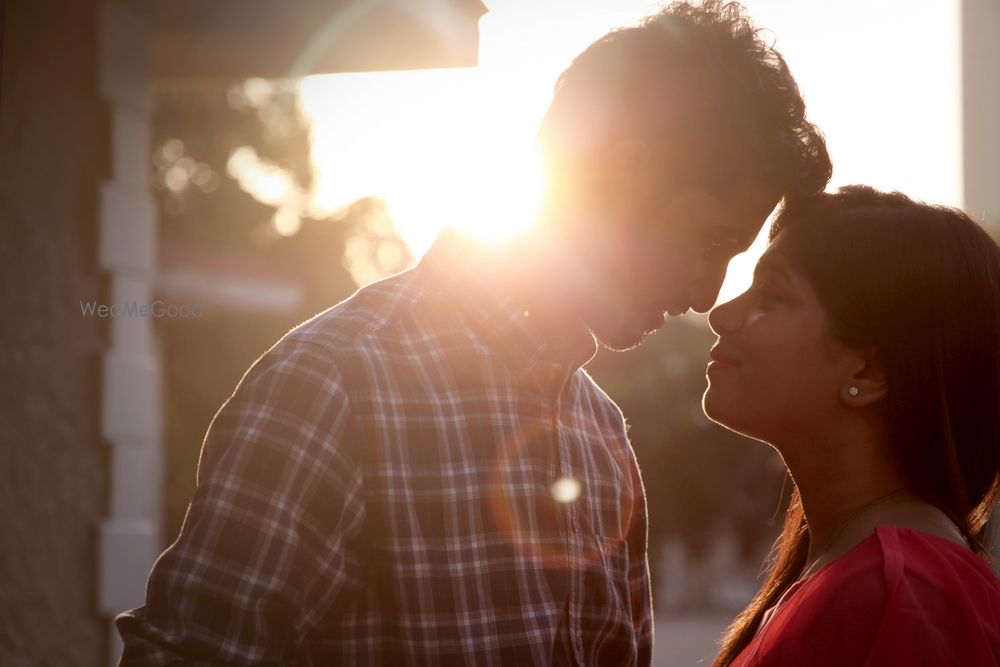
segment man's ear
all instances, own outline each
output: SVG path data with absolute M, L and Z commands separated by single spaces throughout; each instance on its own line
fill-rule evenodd
M 851 367 L 849 377 L 841 388 L 840 393 L 841 400 L 846 404 L 852 407 L 867 407 L 880 401 L 887 395 L 888 390 L 882 357 L 874 347 L 851 351 Z
M 609 176 L 614 176 L 621 179 L 623 183 L 633 184 L 652 177 L 653 153 L 649 145 L 644 142 L 634 139 L 627 139 L 613 145 L 608 149 L 605 164 Z
M 636 166 L 646 163 L 651 159 L 652 153 L 650 147 L 644 142 L 634 139 L 629 139 L 620 142 L 613 146 L 611 151 L 613 160 L 621 164 Z
M 621 208 L 622 213 L 643 205 L 654 184 L 656 177 L 651 149 L 646 143 L 636 140 L 626 140 L 612 146 L 606 154 L 607 158 L 601 167 L 600 186 L 604 191 L 603 195 L 610 198 L 614 205 Z

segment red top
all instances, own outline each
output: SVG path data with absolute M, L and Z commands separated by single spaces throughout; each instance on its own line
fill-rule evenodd
M 804 667 L 872 667 L 895 666 L 918 667 L 959 667 L 1000 666 L 1000 582 L 983 558 L 955 542 L 919 531 L 883 524 L 846 554 L 789 588 L 766 618 L 754 639 L 736 658 L 731 667 Z

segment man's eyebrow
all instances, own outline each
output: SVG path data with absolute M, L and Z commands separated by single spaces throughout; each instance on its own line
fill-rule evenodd
M 756 238 L 756 234 L 748 238 L 744 231 L 729 226 L 723 223 L 716 223 L 712 228 L 712 233 L 717 239 L 733 246 L 737 249 L 737 253 L 745 252 L 752 244 Z

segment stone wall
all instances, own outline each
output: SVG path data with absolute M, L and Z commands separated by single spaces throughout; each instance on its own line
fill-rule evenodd
M 38 0 L 6 3 L 0 129 L 0 295 L 0 490 L 0 663 L 6 667 L 93 667 L 107 660 L 107 621 L 97 612 L 97 528 L 107 508 L 108 451 L 100 436 L 101 354 L 107 345 L 107 321 L 82 317 L 79 300 L 105 300 L 106 287 L 98 263 L 98 214 L 100 185 L 107 177 L 109 158 L 106 108 L 98 95 L 98 3 L 94 0 L 71 2 Z

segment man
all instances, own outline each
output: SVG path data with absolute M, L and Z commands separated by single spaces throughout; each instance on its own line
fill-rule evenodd
M 126 644 L 121 665 L 649 665 L 652 651 L 652 611 L 646 549 L 647 521 L 642 483 L 619 410 L 580 368 L 596 352 L 595 338 L 613 349 L 629 348 L 663 323 L 664 312 L 707 311 L 716 299 L 729 259 L 748 246 L 779 199 L 819 192 L 830 177 L 830 164 L 821 135 L 804 119 L 804 105 L 781 56 L 761 42 L 738 6 L 709 2 L 702 6 L 674 4 L 636 27 L 613 32 L 592 45 L 561 75 L 540 135 L 551 178 L 539 229 L 493 251 L 446 232 L 416 268 L 370 286 L 290 332 L 255 363 L 215 418 L 202 449 L 197 488 L 178 539 L 159 559 L 150 575 L 145 606 L 121 615 L 117 622 Z

